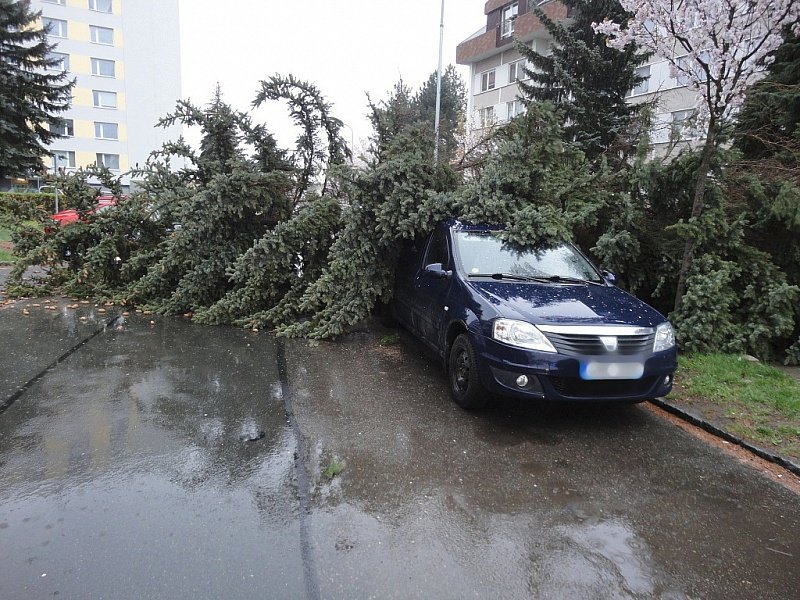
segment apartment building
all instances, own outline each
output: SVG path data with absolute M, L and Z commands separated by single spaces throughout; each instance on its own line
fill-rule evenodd
M 457 46 L 457 63 L 470 67 L 469 113 L 471 130 L 479 131 L 511 119 L 522 111 L 523 107 L 518 98 L 520 93 L 518 82 L 525 77 L 524 70 L 526 63 L 515 47 L 515 40 L 519 40 L 529 45 L 542 55 L 549 53 L 552 41 L 548 32 L 532 11 L 537 4 L 550 19 L 557 21 L 569 20 L 571 10 L 556 0 L 488 0 L 485 5 L 486 25 Z M 671 76 L 669 63 L 662 57 L 653 57 L 648 63 L 639 67 L 638 72 L 644 79 L 641 84 L 629 92 L 628 102 L 655 101 L 654 126 L 651 136 L 657 155 L 693 142 L 692 129 L 684 126 L 694 113 L 696 94 L 686 88 L 686 81 Z
M 169 140 L 175 140 L 182 134 L 180 125 L 166 130 L 155 126 L 158 120 L 172 110 L 181 95 L 181 73 L 178 0 L 32 0 L 32 7 L 42 13 L 42 26 L 49 28 L 49 40 L 57 45 L 53 52 L 59 61 L 55 69 L 66 71 L 76 80 L 70 109 L 61 115 L 65 121 L 57 131 L 64 136 L 51 144 L 46 166 L 51 173 L 55 168 L 69 171 L 94 164 L 104 165 L 123 178 L 124 186 L 131 186 L 130 170 L 144 165 L 149 153 Z

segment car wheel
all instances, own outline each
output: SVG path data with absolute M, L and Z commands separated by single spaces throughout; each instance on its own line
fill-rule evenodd
M 451 396 L 458 405 L 465 409 L 476 409 L 485 406 L 489 399 L 486 391 L 480 381 L 476 356 L 473 346 L 467 334 L 460 334 L 455 340 L 450 350 L 448 362 L 448 373 Z

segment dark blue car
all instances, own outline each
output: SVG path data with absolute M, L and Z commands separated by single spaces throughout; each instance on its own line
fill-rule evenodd
M 615 286 L 613 275 L 599 271 L 578 249 L 567 243 L 524 251 L 501 241 L 499 228 L 471 225 L 453 220 L 440 224 L 425 242 L 414 245 L 399 261 L 391 315 L 437 354 L 446 368 L 453 400 L 464 408 L 482 407 L 492 393 L 523 398 L 538 398 L 562 401 L 604 401 L 639 402 L 669 393 L 678 359 L 672 326 L 658 311 Z

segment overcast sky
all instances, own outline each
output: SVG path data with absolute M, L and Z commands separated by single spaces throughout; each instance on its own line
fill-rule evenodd
M 367 112 L 366 91 L 375 100 L 382 99 L 400 78 L 416 89 L 437 67 L 441 0 L 180 0 L 183 83 L 183 96 L 199 104 L 207 104 L 218 81 L 227 102 L 241 110 L 248 110 L 261 80 L 275 73 L 289 74 L 314 83 L 334 106 L 333 114 L 350 126 L 357 147 L 370 133 Z M 455 64 L 456 45 L 485 25 L 484 0 L 445 0 L 444 65 Z M 254 116 L 266 121 L 283 145 L 292 143 L 295 136 L 283 111 L 276 106 Z M 460 67 L 466 82 L 468 69 Z M 346 127 L 343 132 L 346 139 L 352 134 Z

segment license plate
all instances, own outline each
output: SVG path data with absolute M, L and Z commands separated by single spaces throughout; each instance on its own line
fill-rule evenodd
M 586 363 L 582 363 L 580 373 L 582 379 L 587 380 L 633 380 L 642 378 L 644 367 L 643 363 L 637 362 L 627 362 L 623 363 L 615 362 L 590 362 Z

